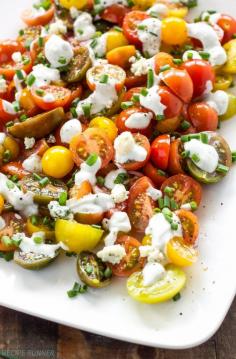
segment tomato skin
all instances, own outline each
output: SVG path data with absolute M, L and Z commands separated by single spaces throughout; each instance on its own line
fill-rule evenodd
M 196 103 L 193 103 L 189 106 L 188 111 L 189 118 L 191 122 L 196 129 L 197 132 L 208 131 L 215 131 L 217 130 L 218 122 L 218 115 L 216 111 L 206 103 L 204 102 L 200 102 Z
M 157 169 L 153 166 L 151 162 L 149 162 L 144 166 L 143 170 L 144 174 L 151 179 L 151 180 L 155 185 L 158 188 L 160 188 L 163 182 L 167 179 L 167 175 L 164 175 L 158 172 L 158 169 Z
M 147 79 L 147 75 L 143 75 L 137 76 L 133 75 L 130 71 L 127 71 L 127 76 L 125 81 L 125 85 L 127 89 L 131 89 L 135 87 L 141 86 L 145 86 Z
M 224 32 L 224 36 L 222 40 L 222 44 L 224 44 L 231 40 L 232 40 L 233 36 L 236 32 L 236 20 L 232 17 L 229 15 L 221 14 L 221 15 L 218 21 L 217 20 L 217 25 L 221 27 Z
M 169 157 L 170 147 L 170 135 L 165 134 L 160 136 L 159 136 L 152 142 L 151 147 L 151 160 L 157 167 L 158 168 L 164 171 L 167 169 Z
M 166 17 L 162 22 L 162 41 L 167 44 L 170 45 L 181 45 L 185 43 L 187 39 L 188 36 L 187 31 L 187 27 L 186 23 L 183 19 L 176 17 Z
M 30 90 L 27 88 L 26 88 L 22 90 L 21 93 L 19 101 L 22 108 L 26 112 L 29 117 L 33 116 L 39 113 L 40 111 L 34 100 Z
M 129 12 L 130 12 L 130 9 L 122 5 L 117 4 L 113 4 L 113 5 L 107 7 L 100 15 L 102 19 L 112 23 L 117 24 L 120 26 L 122 26 L 125 15 Z
M 147 110 L 141 107 L 142 106 L 136 107 L 134 106 L 122 111 L 117 117 L 115 121 L 116 123 L 116 125 L 119 131 L 119 133 L 126 131 L 131 131 L 129 132 L 134 133 L 138 132 L 144 135 L 148 135 L 147 136 L 151 134 L 151 120 L 150 123 L 146 128 L 131 128 L 127 127 L 125 123 L 126 121 L 132 114 L 137 113 L 149 113 L 151 112 Z
M 138 249 L 141 244 L 138 240 L 133 237 L 127 235 L 123 235 L 116 240 L 116 244 L 120 244 L 124 247 L 126 252 L 126 256 L 122 259 L 120 263 L 115 265 L 111 265 L 112 273 L 117 276 L 122 277 L 127 277 L 131 275 L 131 274 L 140 270 L 143 268 L 145 262 L 145 258 L 141 258 Z M 129 266 L 130 262 L 134 261 L 134 259 L 132 259 L 132 254 L 135 254 L 136 259 L 135 257 L 136 264 L 134 264 L 130 269 Z
M 156 73 L 159 73 L 162 66 L 168 65 L 172 67 L 174 67 L 173 60 L 173 56 L 165 52 L 159 52 L 159 53 L 155 55 L 154 60 L 154 68 Z
M 106 167 L 111 160 L 113 159 L 114 155 L 114 149 L 111 141 L 107 135 L 106 135 L 102 129 L 96 128 L 88 128 L 81 134 L 75 136 L 70 143 L 70 150 L 72 153 L 73 159 L 78 167 L 91 153 L 96 153 L 100 156 L 102 161 L 101 168 Z M 82 149 L 79 156 L 78 152 L 78 148 Z
M 136 87 L 129 89 L 124 95 L 122 101 L 130 101 L 132 98 L 134 94 L 140 94 L 140 93 L 143 88 L 144 87 Z
M 186 243 L 182 237 L 173 237 L 173 238 L 169 240 L 167 244 L 166 249 L 167 256 L 170 262 L 181 267 L 187 267 L 192 265 L 197 261 L 198 257 L 198 251 L 191 245 Z
M 139 232 L 144 233 L 149 221 L 153 214 L 153 210 L 155 206 L 155 202 L 152 199 L 146 192 L 149 186 L 153 186 L 152 182 L 148 177 L 144 176 L 139 179 L 134 183 L 130 189 L 130 193 L 129 195 L 127 212 L 132 226 L 135 231 Z
M 195 244 L 197 240 L 199 232 L 199 224 L 197 216 L 191 212 L 183 209 L 181 209 L 176 211 L 176 214 L 179 218 L 181 222 L 183 231 L 183 238 L 185 243 L 190 244 Z
M 21 162 L 9 162 L 1 167 L 1 172 L 5 173 L 3 174 L 13 175 L 17 175 L 19 179 L 21 179 L 25 177 L 25 176 L 29 174 L 29 172 L 23 169 L 22 164 Z
M 125 15 L 123 22 L 123 26 L 122 24 L 124 34 L 130 43 L 140 48 L 142 47 L 142 43 L 139 39 L 137 33 L 137 24 L 142 21 L 150 17 L 149 15 L 142 11 L 134 10 Z
M 167 86 L 184 102 L 188 103 L 191 99 L 193 94 L 193 83 L 191 78 L 187 72 L 187 71 L 172 68 L 172 69 L 162 72 L 161 78 L 165 84 Z
M 135 171 L 141 168 L 148 162 L 150 155 L 150 145 L 149 141 L 146 136 L 143 135 L 139 133 L 134 133 L 133 136 L 135 140 L 140 146 L 144 147 L 147 153 L 147 155 L 144 161 L 139 162 L 137 161 L 133 161 L 122 164 L 120 164 L 120 168 L 121 167 L 128 171 Z
M 80 98 L 81 98 L 82 92 L 83 94 L 83 89 L 82 85 L 75 85 L 77 86 L 73 86 L 69 87 L 70 92 L 71 90 L 71 94 L 70 98 L 65 107 L 68 108 L 75 99 Z
M 31 15 L 32 11 L 31 9 L 27 9 L 22 12 L 21 18 L 26 25 L 31 26 L 36 26 L 41 25 L 43 26 L 49 23 L 52 19 L 54 15 L 55 9 L 54 5 L 52 4 L 50 8 L 42 15 L 36 17 L 32 17 Z
M 66 176 L 73 168 L 74 164 L 71 152 L 65 147 L 61 146 L 53 146 L 48 149 L 43 155 L 42 160 L 42 164 L 43 172 L 47 175 L 56 178 L 62 178 Z
M 206 61 L 200 59 L 196 59 L 194 60 L 186 61 L 182 66 L 182 68 L 186 70 L 191 78 L 193 83 L 194 90 L 193 91 L 193 98 L 201 97 L 206 90 L 207 86 L 207 84 L 209 81 L 213 84 L 215 81 L 215 74 L 213 69 L 211 65 Z
M 161 100 L 161 103 L 166 106 L 166 109 L 164 111 L 165 118 L 167 119 L 179 116 L 179 115 L 181 112 L 183 104 L 181 100 L 170 91 L 167 86 L 160 86 L 158 92 L 159 95 Z
M 182 143 L 180 139 L 176 139 L 170 143 L 170 150 L 168 166 L 168 172 L 173 175 L 179 174 L 180 173 L 184 174 L 184 171 L 182 167 L 182 158 L 180 153 L 180 149 L 182 145 Z
M 9 121 L 15 119 L 17 115 L 16 114 L 12 114 L 5 112 L 4 107 L 4 105 L 3 105 L 5 100 L 0 99 L 0 123 L 4 125 L 5 124 Z
M 44 91 L 45 95 L 50 94 L 52 94 L 55 100 L 51 102 L 48 102 L 44 101 L 43 97 L 37 94 L 38 89 L 34 87 L 31 91 L 33 99 L 37 106 L 42 109 L 46 111 L 48 111 L 58 107 L 65 107 L 68 103 L 70 100 L 71 96 L 71 92 L 69 89 L 62 87 L 58 86 L 46 85 L 48 86 L 44 86 L 40 87 L 40 90 Z
M 7 212 L 2 214 L 2 216 L 6 224 L 4 228 L 0 230 L 0 251 L 2 251 L 6 252 L 15 250 L 17 248 L 14 246 L 8 246 L 1 242 L 1 237 L 5 235 L 11 237 L 12 237 L 14 233 L 20 232 L 24 232 L 25 222 L 24 218 L 19 215 L 19 213 L 17 217 L 15 216 L 15 212 Z

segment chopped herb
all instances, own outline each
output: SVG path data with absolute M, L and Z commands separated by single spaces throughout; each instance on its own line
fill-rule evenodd
M 150 15 L 151 17 L 158 18 L 158 12 L 152 11 L 151 10 Z
M 217 169 L 216 167 L 216 172 L 225 174 L 229 171 L 229 167 L 222 164 L 218 164 Z
M 15 186 L 15 185 L 12 181 L 8 180 L 7 180 L 6 184 L 9 190 L 13 189 Z
M 12 154 L 10 150 L 5 150 L 3 154 L 3 162 L 5 163 L 9 162 L 12 156 Z
M 38 217 L 36 215 L 32 215 L 30 219 L 30 220 L 33 225 L 37 225 L 38 223 Z
M 97 186 L 98 185 L 102 187 L 104 185 L 105 181 L 104 177 L 100 176 L 97 176 L 96 179 Z
M 233 151 L 232 154 L 232 162 L 236 162 L 236 151 Z
M 15 112 L 19 112 L 20 111 L 20 107 L 19 102 L 15 101 L 12 103 L 12 104 L 15 111 Z
M 37 9 L 42 8 L 46 11 L 50 9 L 51 5 L 52 5 L 51 0 L 41 0 L 40 2 L 33 5 L 33 7 Z
M 88 263 L 87 264 L 85 268 L 85 270 L 87 274 L 91 274 L 93 271 L 93 266 Z
M 187 130 L 189 128 L 190 128 L 191 125 L 190 122 L 189 122 L 185 120 L 181 123 L 180 128 L 182 128 L 180 129 L 184 131 Z
M 147 26 L 143 25 L 139 25 L 137 26 L 138 30 L 143 30 L 143 31 L 147 30 Z
M 181 154 L 182 159 L 183 158 L 186 158 L 190 156 L 190 151 L 183 151 Z
M 59 203 L 61 206 L 65 206 L 66 205 L 67 197 L 67 192 L 62 192 L 61 194 L 60 192 L 59 199 Z
M 159 169 L 158 168 L 157 173 L 161 176 L 165 176 L 166 178 L 166 173 L 163 171 Z
M 161 66 L 160 68 L 160 72 L 163 72 L 170 69 L 170 65 L 166 64 L 168 65 Z
M 72 289 L 68 291 L 67 292 L 68 297 L 70 298 L 75 297 L 79 294 L 85 293 L 87 290 L 87 285 L 82 285 L 77 282 L 75 282 Z
M 181 0 L 180 2 L 185 6 L 189 8 L 189 9 L 197 6 L 198 4 L 198 0 Z
M 33 236 L 33 239 L 36 244 L 40 244 L 43 243 L 43 239 L 44 238 L 35 236 L 34 238 Z
M 77 32 L 81 35 L 85 32 L 81 29 L 77 29 Z
M 131 99 L 132 102 L 139 102 L 140 100 L 140 96 L 138 94 L 134 94 Z
M 85 116 L 86 117 L 90 117 L 91 110 L 92 104 L 87 103 L 86 105 L 86 103 L 82 105 L 82 109 Z
M 77 112 L 75 107 L 71 107 L 70 110 L 71 113 L 74 118 L 78 117 L 77 116 Z
M 92 48 L 95 48 L 97 46 L 98 42 L 96 38 L 92 40 L 90 44 L 91 49 Z
M 43 178 L 36 173 L 32 173 L 34 174 L 32 175 L 35 180 L 39 181 Z
M 10 179 L 12 182 L 18 182 L 19 178 L 18 179 L 18 175 L 15 174 L 11 176 Z
M 39 183 L 41 187 L 44 187 L 51 182 L 49 181 L 48 177 L 45 177 L 43 178 L 39 181 Z
M 134 6 L 134 2 L 131 0 L 127 0 L 127 3 L 128 7 L 133 7 Z
M 23 65 L 28 65 L 30 62 L 30 58 L 25 56 L 22 56 L 22 61 Z
M 193 59 L 193 53 L 191 52 L 190 51 L 187 55 L 187 57 L 189 60 Z
M 108 82 L 109 77 L 108 74 L 104 74 L 101 76 L 100 83 L 107 84 Z
M 125 101 L 127 102 L 122 102 L 121 105 L 121 109 L 125 110 L 126 109 L 127 109 L 132 106 L 133 106 L 133 102 L 131 101 Z
M 113 29 L 114 30 L 120 32 L 124 31 L 118 26 L 114 26 Z
M 170 198 L 166 195 L 164 195 L 164 207 L 170 207 Z
M 178 293 L 172 298 L 174 302 L 178 301 L 181 297 L 181 295 L 182 294 Z
M 107 267 L 104 272 L 105 279 L 106 278 L 110 278 L 112 276 L 112 272 L 111 268 Z
M 193 48 L 193 46 L 188 44 L 187 43 L 184 47 L 185 52 L 186 51 L 194 49 Z
M 14 72 L 16 72 L 16 75 L 19 80 L 23 80 L 24 78 L 23 72 L 20 70 L 18 69 Z
M 40 36 L 38 39 L 38 43 L 39 47 L 43 47 L 43 38 Z
M 198 207 L 196 202 L 195 201 L 191 201 L 190 204 L 192 210 L 195 211 Z
M 182 142 L 184 142 L 184 143 L 189 141 L 189 135 L 184 135 L 180 137 Z
M 153 212 L 156 213 L 160 213 L 161 212 L 160 208 L 156 207 L 157 208 L 154 208 Z
M 26 114 L 22 114 L 19 118 L 20 122 L 23 122 L 28 119 L 28 116 Z
M 171 210 L 175 210 L 179 208 L 179 207 L 176 201 L 172 198 L 170 200 L 170 206 Z
M 164 188 L 164 193 L 168 194 L 169 195 L 174 194 L 172 193 L 176 190 L 174 188 L 167 186 Z
M 164 206 L 164 202 L 163 198 L 159 198 L 158 201 L 158 205 L 161 210 Z
M 27 77 L 27 81 L 26 81 L 28 86 L 32 86 L 36 80 L 36 78 L 32 73 Z
M 173 59 L 173 63 L 176 65 L 178 65 L 178 66 L 182 64 L 184 62 L 180 59 Z
M 5 127 L 10 127 L 14 125 L 14 122 L 12 121 L 7 122 L 5 125 L 7 126 Z
M 163 115 L 156 115 L 156 119 L 157 121 L 161 121 L 165 119 L 165 116 Z
M 92 166 L 96 163 L 98 159 L 98 155 L 95 153 L 91 153 L 93 154 L 90 154 L 86 161 L 86 164 L 90 166 Z
M 19 31 L 19 36 L 23 36 L 24 35 L 24 31 L 25 30 L 21 29 Z
M 201 141 L 206 144 L 208 144 L 208 135 L 205 133 L 201 133 L 200 136 Z
M 214 10 L 207 10 L 207 14 L 208 13 L 211 15 L 216 14 L 216 11 Z
M 5 235 L 4 234 L 1 238 L 1 240 L 3 243 L 4 244 L 9 247 L 12 246 L 13 243 L 11 238 L 9 236 Z
M 148 69 L 147 80 L 147 88 L 151 88 L 154 84 L 154 73 L 152 69 Z
M 42 96 L 44 96 L 45 93 L 44 90 L 40 89 L 36 89 L 35 91 L 37 95 Z
M 177 230 L 178 228 L 178 224 L 173 222 L 171 224 L 171 229 L 173 230 Z
M 193 153 L 191 157 L 192 161 L 193 161 L 197 163 L 201 160 L 200 159 L 199 157 L 195 152 L 194 155 Z
M 14 256 L 14 251 L 9 251 L 11 252 L 0 252 L 0 258 L 2 258 L 6 261 L 8 262 L 12 260 Z
M 126 182 L 129 178 L 129 175 L 126 173 L 119 173 L 115 179 L 114 182 L 116 184 L 122 184 Z
M 60 57 L 58 60 L 59 63 L 63 65 L 65 65 L 67 61 L 65 57 Z
M 146 88 L 142 88 L 141 92 L 140 92 L 142 96 L 146 97 L 148 94 L 148 90 Z
M 202 59 L 207 60 L 210 58 L 210 54 L 206 52 L 202 51 L 199 51 L 199 53 L 202 58 Z

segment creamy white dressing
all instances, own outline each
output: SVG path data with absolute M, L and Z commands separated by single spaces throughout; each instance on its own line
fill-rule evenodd
M 119 174 L 127 174 L 127 171 L 121 168 L 118 168 L 120 169 L 110 171 L 107 175 L 106 175 L 104 184 L 106 188 L 110 189 L 112 190 L 116 184 L 114 182 Z
M 15 109 L 14 108 L 13 104 L 5 100 L 2 100 L 2 104 L 3 108 L 4 111 L 9 114 L 14 115 L 17 113 Z
M 211 80 L 208 80 L 206 83 L 205 89 L 203 95 L 206 95 L 210 93 L 213 89 L 213 84 Z
M 182 228 L 180 220 L 176 214 L 172 212 L 172 217 L 173 223 L 177 224 L 178 228 L 175 230 L 171 229 L 171 224 L 166 220 L 164 215 L 162 214 L 164 213 L 157 213 L 151 218 L 145 232 L 146 235 L 150 235 L 152 240 L 152 246 L 155 247 L 164 252 L 167 242 L 172 238 L 176 236 L 178 237 L 182 237 Z
M 99 7 L 106 8 L 106 7 L 110 7 L 111 5 L 118 4 L 122 5 L 127 6 L 128 4 L 127 0 L 99 0 Z M 95 6 L 96 8 L 96 5 Z
M 76 38 L 80 41 L 84 41 L 88 40 L 92 38 L 96 31 L 96 29 L 94 25 L 93 26 L 93 21 L 92 17 L 89 13 L 85 12 L 79 12 L 77 17 L 75 21 L 73 26 L 74 30 L 74 34 Z
M 60 37 L 56 35 L 52 35 L 46 43 L 45 46 L 45 56 L 51 65 L 51 66 L 55 68 L 59 68 L 68 65 L 72 58 L 74 53 L 71 44 L 67 41 L 64 40 Z
M 20 96 L 21 98 L 22 91 L 24 87 L 24 82 L 26 78 L 26 74 L 25 71 L 21 70 L 22 78 L 23 79 L 19 79 L 16 74 L 14 75 L 13 80 L 14 83 L 16 88 L 15 97 L 16 101 L 20 101 Z
M 140 95 L 140 104 L 144 107 L 154 112 L 155 114 L 156 115 L 163 116 L 165 111 L 166 107 L 165 105 L 161 103 L 161 98 L 158 93 L 159 87 L 158 85 L 154 85 L 154 86 L 148 89 L 147 90 L 147 95 L 145 96 L 141 94 Z
M 30 13 L 27 15 L 31 18 L 33 18 L 41 16 L 45 14 L 46 10 L 42 7 L 36 8 L 37 7 L 32 7 Z
M 123 184 L 115 184 L 111 192 L 111 196 L 113 199 L 115 203 L 121 203 L 128 199 L 129 194 L 129 190 L 128 192 Z
M 25 159 L 22 163 L 22 167 L 26 170 L 32 173 L 36 172 L 37 173 L 41 173 L 42 171 L 42 167 L 41 158 L 40 156 L 36 154 L 32 154 L 32 155 Z
M 147 156 L 147 152 L 145 148 L 135 142 L 135 140 L 133 136 L 130 132 L 126 131 L 122 133 L 115 139 L 114 143 L 115 155 L 115 159 L 116 163 L 123 164 L 128 162 L 129 161 L 136 161 L 141 162 L 145 160 Z
M 191 61 L 192 59 L 195 60 L 202 59 L 202 58 L 199 53 L 198 51 L 194 50 L 189 50 L 185 51 L 182 57 L 183 61 L 185 62 L 190 60 L 190 55 L 191 57 Z
M 154 57 L 147 59 L 143 57 L 136 59 L 135 57 L 131 57 L 130 60 L 129 60 L 132 65 L 131 66 L 131 72 L 136 76 L 146 75 L 147 74 L 149 69 L 152 69 L 154 72 L 154 76 L 155 74 L 155 61 Z
M 103 111 L 103 110 L 111 108 L 112 106 L 118 99 L 117 93 L 115 88 L 112 84 L 106 83 L 108 84 L 98 83 L 95 90 L 90 96 L 83 100 L 79 102 L 76 108 L 76 111 L 79 117 L 84 115 L 83 107 L 86 106 L 90 106 L 90 114 L 92 115 L 97 114 Z
M 212 145 L 206 144 L 201 141 L 196 139 L 193 139 L 189 141 L 184 143 L 184 149 L 189 152 L 189 156 L 195 164 L 198 167 L 202 170 L 207 172 L 209 173 L 213 173 L 216 169 L 218 165 L 219 160 L 219 156 L 216 150 Z M 196 155 L 198 160 L 194 159 Z
M 162 18 L 166 16 L 167 15 L 169 10 L 167 6 L 165 4 L 159 3 L 157 3 L 155 4 L 146 11 L 147 13 L 148 14 L 152 16 L 152 14 L 154 14 L 158 17 Z
M 4 142 L 6 138 L 6 134 L 4 132 L 0 132 L 0 144 L 1 146 Z
M 61 127 L 60 132 L 61 141 L 64 143 L 70 143 L 71 139 L 77 134 L 80 134 L 82 131 L 82 127 L 80 121 L 77 119 L 72 119 L 68 121 Z
M 160 263 L 156 262 L 152 262 L 154 263 L 147 263 L 144 267 L 142 271 L 143 279 L 143 285 L 145 286 L 149 286 L 153 285 L 156 281 L 163 279 L 163 276 L 164 278 L 166 272 L 164 267 Z
M 209 62 L 213 65 L 211 66 L 222 65 L 226 62 L 227 58 L 227 57 L 226 53 L 224 49 L 221 45 L 217 35 L 213 28 L 208 24 L 204 22 L 196 22 L 198 23 L 187 24 L 188 31 L 188 35 L 196 39 L 200 40 L 203 46 L 203 50 L 208 53 L 210 54 Z
M 125 122 L 126 127 L 130 128 L 131 129 L 144 129 L 148 127 L 153 117 L 153 114 L 149 112 L 150 113 L 139 112 L 135 112 L 128 117 Z
M 1 229 L 5 228 L 6 224 L 5 220 L 0 216 L 0 230 L 3 230 Z
M 62 34 L 63 35 L 67 33 L 67 28 L 65 24 L 64 24 L 62 20 L 59 19 L 53 23 L 52 22 L 49 26 L 48 33 L 51 35 L 55 34 L 58 35 Z
M 117 238 L 118 233 L 121 232 L 127 233 L 131 230 L 131 226 L 129 218 L 126 212 L 116 211 L 118 212 L 114 212 L 110 219 L 105 219 L 103 220 L 103 224 L 104 228 L 110 232 L 105 238 L 104 240 L 105 244 L 105 246 L 110 246 L 114 244 Z
M 107 262 L 110 263 L 114 265 L 119 263 L 126 254 L 126 252 L 123 246 L 119 244 L 115 244 L 117 245 L 105 246 L 103 249 L 98 252 L 97 251 L 97 255 L 103 262 Z
M 88 181 L 93 187 L 96 183 L 96 175 L 99 170 L 100 170 L 102 161 L 101 162 L 101 157 L 100 159 L 99 155 L 96 161 L 93 165 L 89 165 L 85 162 L 82 163 L 80 167 L 80 171 L 76 173 L 75 178 L 75 184 L 79 186 L 80 185 L 85 181 Z
M 46 93 L 43 97 L 43 101 L 46 103 L 51 103 L 55 101 L 56 100 L 55 96 L 51 93 Z
M 227 92 L 220 90 L 217 91 L 213 93 L 209 93 L 204 99 L 208 104 L 211 107 L 215 109 L 219 116 L 225 114 L 228 108 L 229 102 L 229 97 L 227 93 Z
M 5 93 L 6 92 L 8 87 L 7 82 L 4 78 L 0 78 L 0 93 Z
M 50 212 L 51 217 L 55 218 L 70 219 L 70 220 L 73 219 L 73 215 L 70 211 L 69 207 L 67 206 L 63 206 L 58 203 L 60 202 L 54 201 L 50 201 L 49 205 L 48 203 L 48 208 Z
M 37 64 L 39 65 L 34 66 L 32 71 L 31 74 L 33 74 L 35 78 L 35 82 L 33 84 L 34 87 L 40 87 L 51 84 L 52 82 L 56 82 L 60 80 L 60 73 L 57 69 L 53 69 L 46 66 L 42 64 Z
M 7 176 L 3 175 L 5 174 L 0 173 L 0 187 L 1 193 L 6 200 L 13 206 L 15 210 L 17 210 L 21 212 L 27 217 L 38 213 L 38 207 L 33 201 L 33 193 L 29 192 L 24 193 L 11 181 L 8 180 Z
M 139 23 L 138 25 L 138 29 L 137 34 L 140 41 L 142 42 L 143 52 L 148 54 L 149 56 L 153 56 L 159 52 L 159 50 L 161 42 L 161 22 L 159 19 L 153 18 L 147 18 Z M 139 28 L 143 26 L 143 29 Z
M 103 33 L 101 36 L 89 41 L 87 45 L 90 49 L 90 53 L 92 53 L 93 62 L 96 61 L 96 58 L 100 58 L 104 57 L 106 53 L 107 43 L 107 39 L 108 33 Z
M 162 197 L 162 191 L 159 190 L 155 188 L 150 185 L 146 191 L 146 192 L 148 195 L 149 196 L 155 201 L 156 201 L 160 198 Z
M 113 199 L 110 194 L 104 193 L 98 193 L 94 194 L 90 194 L 86 195 L 79 199 L 74 198 L 67 200 L 66 205 L 70 210 L 73 214 L 80 213 L 103 213 L 115 207 L 115 203 Z

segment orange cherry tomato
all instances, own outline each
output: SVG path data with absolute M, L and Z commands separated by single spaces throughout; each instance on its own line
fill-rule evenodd
M 127 71 L 127 76 L 125 81 L 125 85 L 127 89 L 131 89 L 135 87 L 141 86 L 145 86 L 146 84 L 147 79 L 147 75 L 145 75 L 135 76 L 135 75 L 130 72 L 132 71 Z
M 154 64 L 155 72 L 158 73 L 160 72 L 160 68 L 166 65 L 168 65 L 172 67 L 174 67 L 173 60 L 173 56 L 167 53 L 163 52 L 160 52 L 154 56 Z
M 0 230 L 0 251 L 2 251 L 6 252 L 15 250 L 17 248 L 14 246 L 7 246 L 3 241 L 2 243 L 1 239 L 3 236 L 7 236 L 12 237 L 12 235 L 18 232 L 22 232 L 24 231 L 24 227 L 25 221 L 17 212 L 17 216 L 15 212 L 7 212 L 2 214 L 2 216 L 6 224 L 4 228 Z
M 178 129 L 181 123 L 181 117 L 179 116 L 174 116 L 176 117 L 169 118 L 159 121 L 157 121 L 156 128 L 160 133 L 172 133 Z
M 130 116 L 138 113 L 139 114 L 143 114 L 147 116 L 150 116 L 150 112 L 152 116 L 152 112 L 139 106 L 136 107 L 134 106 L 122 111 L 116 118 L 115 122 L 117 127 L 119 131 L 119 133 L 126 131 L 130 131 L 130 132 L 134 133 L 138 132 L 147 136 L 151 134 L 151 118 L 149 123 L 147 127 L 143 128 L 142 127 L 138 128 L 138 127 L 133 128 L 128 126 L 126 122 Z
M 143 171 L 146 176 L 150 178 L 157 188 L 161 188 L 160 187 L 162 184 L 168 177 L 166 173 L 154 167 L 152 163 L 150 162 L 149 162 L 144 166 Z
M 10 162 L 8 163 L 3 165 L 0 170 L 1 170 L 2 173 L 9 175 L 17 175 L 19 179 L 21 179 L 25 177 L 25 176 L 29 174 L 29 172 L 23 169 L 22 164 L 21 162 Z
M 32 12 L 34 10 L 30 9 L 27 9 L 23 11 L 21 17 L 25 24 L 29 26 L 36 26 L 40 25 L 43 26 L 49 23 L 52 19 L 54 15 L 55 9 L 54 5 L 52 3 L 50 7 L 44 14 L 38 16 L 34 16 Z
M 16 118 L 16 114 L 14 112 L 12 113 L 6 111 L 6 105 L 12 106 L 10 105 L 12 104 L 4 100 L 0 99 L 0 122 L 1 124 L 5 124 L 7 122 Z
M 198 207 L 200 203 L 202 198 L 202 189 L 200 184 L 189 176 L 183 174 L 179 174 L 168 178 L 161 186 L 161 190 L 164 194 L 165 192 L 165 188 L 168 187 L 172 189 L 172 192 L 168 193 L 168 195 L 172 197 L 176 202 L 179 206 L 193 201 L 196 202 L 196 203 Z
M 159 93 L 160 99 L 162 104 L 166 106 L 166 108 L 164 111 L 164 115 L 166 119 L 172 118 L 180 115 L 182 108 L 183 104 L 181 100 L 169 90 L 167 86 L 159 86 L 158 95 Z
M 119 244 L 123 246 L 125 250 L 126 254 L 119 264 L 113 265 L 111 265 L 112 273 L 117 276 L 122 277 L 127 277 L 131 275 L 133 273 L 142 269 L 145 263 L 145 258 L 141 257 L 140 256 L 139 247 L 141 244 L 138 240 L 133 237 L 127 235 L 123 235 L 117 239 L 116 244 Z
M 197 132 L 208 131 L 216 131 L 218 124 L 218 115 L 216 111 L 206 103 L 204 102 L 199 102 L 197 103 L 193 103 L 189 105 L 188 112 L 189 118 L 194 127 L 195 127 Z
M 31 93 L 30 89 L 26 88 L 21 91 L 19 102 L 21 107 L 26 113 L 29 117 L 33 116 L 39 113 L 40 111 L 39 107 L 37 106 Z
M 158 169 L 160 169 L 164 171 L 167 169 L 169 157 L 170 149 L 170 135 L 166 134 L 164 134 L 159 136 L 152 142 L 151 147 L 151 157 L 150 155 L 151 160 L 155 165 Z
M 47 85 L 39 88 L 32 88 L 31 92 L 34 100 L 37 106 L 46 111 L 51 110 L 58 107 L 65 107 L 68 103 L 70 100 L 71 96 L 71 92 L 69 89 L 59 86 Z
M 28 158 L 30 156 L 34 154 L 36 154 L 41 157 L 42 157 L 45 152 L 49 149 L 49 146 L 45 139 L 39 139 L 35 144 L 32 149 L 28 149 L 23 151 L 22 155 L 24 158 Z
M 133 44 L 138 47 L 141 48 L 143 43 L 139 40 L 138 36 L 137 27 L 140 22 L 150 17 L 148 14 L 142 11 L 132 11 L 125 15 L 123 22 L 123 31 L 125 36 L 131 44 Z
M 196 243 L 199 233 L 199 224 L 197 216 L 191 212 L 183 209 L 181 209 L 176 211 L 176 214 L 179 218 L 182 224 L 183 236 L 184 241 L 188 244 L 192 244 L 192 245 Z
M 112 143 L 108 136 L 104 132 L 104 131 L 98 128 L 88 128 L 81 134 L 75 136 L 72 140 L 70 144 L 70 148 L 75 163 L 78 166 L 89 157 L 90 154 L 95 153 L 101 158 L 102 162 L 101 167 L 106 167 L 109 162 L 113 159 L 114 155 L 114 151 Z
M 69 194 L 70 198 L 74 198 L 79 199 L 85 196 L 86 195 L 90 194 L 92 191 L 92 187 L 90 183 L 90 182 L 85 180 L 79 185 L 75 185 L 70 189 Z
M 175 175 L 180 173 L 184 174 L 183 165 L 183 160 L 181 156 L 181 152 L 185 149 L 182 148 L 182 143 L 180 139 L 176 139 L 170 143 L 170 150 L 168 166 L 168 171 L 171 175 Z
M 130 9 L 122 5 L 117 4 L 113 4 L 113 5 L 106 7 L 105 9 L 100 15 L 102 19 L 112 23 L 117 24 L 120 26 L 122 26 L 125 15 L 130 11 Z
M 236 34 L 236 19 L 232 17 L 229 15 L 221 14 L 221 15 L 217 22 L 217 25 L 221 27 L 224 32 L 224 36 L 222 40 L 222 44 L 224 44 L 231 40 L 232 40 L 234 34 Z
M 190 102 L 191 99 L 193 95 L 193 84 L 192 80 L 187 71 L 172 68 L 161 73 L 161 78 L 164 83 L 183 101 L 187 103 Z
M 122 101 L 123 100 L 124 102 L 128 101 L 132 101 L 131 100 L 133 96 L 133 95 L 137 94 L 141 94 L 140 93 L 143 88 L 144 87 L 135 87 L 130 89 L 124 94 Z
M 144 233 L 150 219 L 153 215 L 153 211 L 155 207 L 155 203 L 151 197 L 147 193 L 147 189 L 151 186 L 153 186 L 153 184 L 149 178 L 144 176 L 140 178 L 134 183 L 130 189 L 130 193 L 129 195 L 127 212 L 132 226 L 135 231 L 139 232 Z

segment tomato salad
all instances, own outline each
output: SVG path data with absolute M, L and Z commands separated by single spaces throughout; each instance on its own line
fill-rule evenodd
M 0 41 L 0 254 L 7 260 L 14 259 L 15 263 L 24 268 L 34 270 L 49 266 L 62 252 L 76 257 L 77 271 L 80 279 L 68 293 L 69 298 L 85 292 L 88 286 L 98 288 L 110 285 L 114 276 L 127 277 L 127 291 L 133 299 L 146 303 L 155 303 L 178 298 L 186 282 L 185 268 L 194 264 L 198 258 L 199 221 L 196 212 L 202 200 L 202 185 L 218 183 L 227 175 L 236 156 L 219 132 L 221 122 L 236 114 L 236 97 L 227 90 L 233 87 L 233 77 L 236 73 L 236 21 L 232 16 L 212 11 L 204 11 L 193 23 L 185 20 L 190 8 L 197 5 L 197 1 L 147 0 L 95 0 L 38 0 L 21 15 L 26 26 L 20 30 L 17 39 Z

